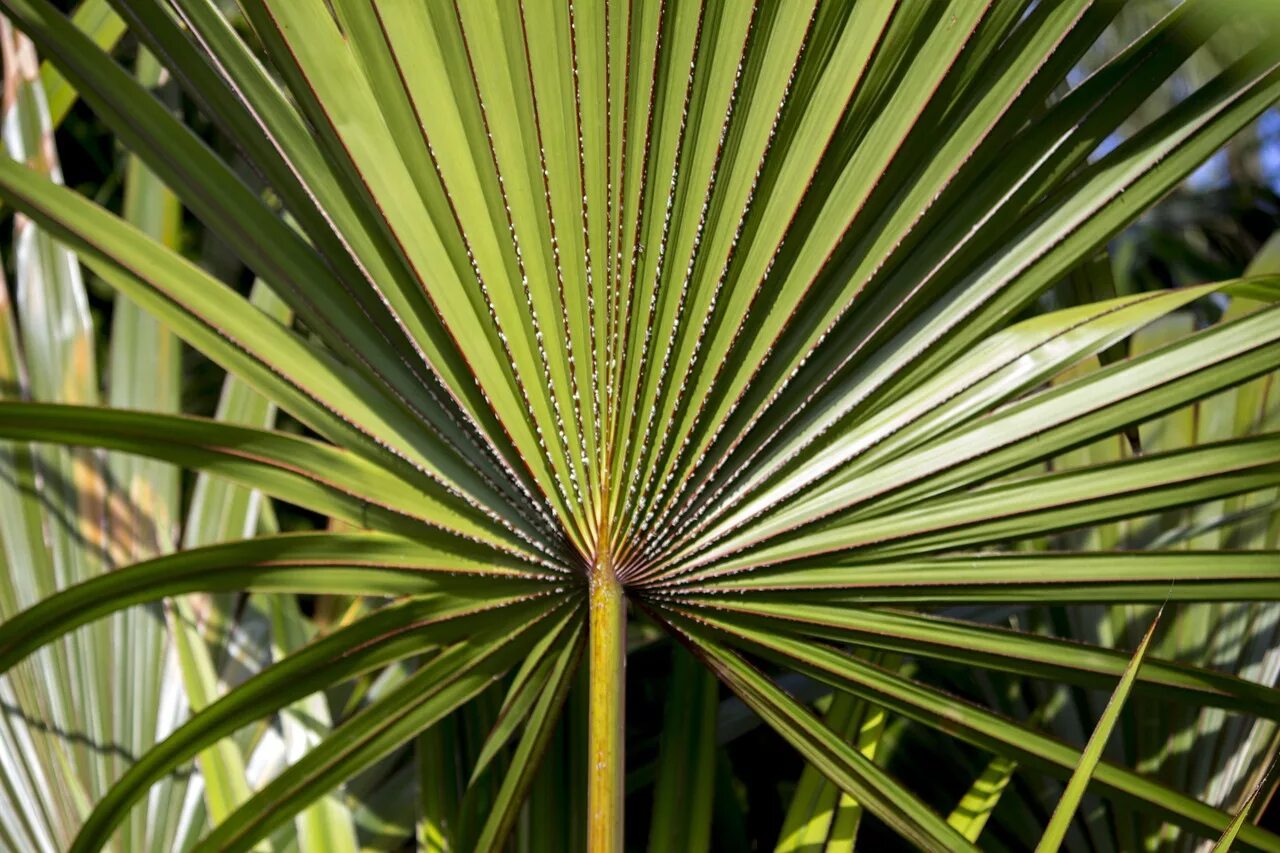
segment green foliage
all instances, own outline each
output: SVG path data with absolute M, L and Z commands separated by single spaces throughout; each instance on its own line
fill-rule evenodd
M 1109 850 L 1219 842 L 1280 851 L 1280 837 L 1247 821 L 1277 745 L 1280 493 L 1280 271 L 1265 252 L 1244 279 L 1117 296 L 1106 245 L 1280 98 L 1280 31 L 1261 5 L 1189 0 L 1130 37 L 1115 0 L 444 2 L 246 0 L 234 16 L 211 0 L 88 0 L 71 19 L 46 0 L 2 0 L 7 78 L 0 198 L 13 208 L 16 311 L 5 299 L 0 334 L 0 615 L 0 845 L 14 849 L 378 850 L 415 840 L 423 850 L 712 849 L 741 810 L 723 744 L 734 707 L 763 722 L 807 763 L 782 823 L 778 849 L 840 851 L 895 835 L 922 850 L 1027 849 L 1061 799 L 1046 845 Z M 78 96 L 130 151 L 122 216 L 61 185 L 52 130 Z M 179 413 L 179 338 L 228 372 L 214 418 Z M 182 254 L 184 207 L 256 277 L 250 296 Z M 676 654 L 649 719 L 627 719 L 626 666 L 650 646 Z M 107 370 L 99 371 L 81 264 L 116 291 Z M 1204 84 L 1175 101 L 1152 98 L 1180 67 L 1213 56 Z M 323 517 L 328 529 L 279 534 L 271 500 Z M 627 775 L 623 752 L 656 727 L 648 764 Z M 108 52 L 125 29 L 139 49 L 131 72 Z M 1167 601 L 1161 639 L 1130 635 Z M 178 468 L 199 476 L 185 495 Z

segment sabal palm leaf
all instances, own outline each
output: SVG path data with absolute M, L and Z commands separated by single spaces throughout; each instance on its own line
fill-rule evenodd
M 844 643 L 1087 685 L 1113 684 L 1130 656 L 1101 648 L 1070 655 L 1051 640 L 877 606 L 1053 596 L 1059 601 L 1150 601 L 1159 586 L 1180 600 L 1275 599 L 1275 551 L 1198 562 L 1184 555 L 956 556 L 1067 530 L 1275 489 L 1280 436 L 1239 430 L 1192 448 L 1036 475 L 1034 465 L 1271 372 L 1280 361 L 1280 323 L 1270 307 L 1058 385 L 1049 380 L 1157 320 L 1209 294 L 1275 299 L 1274 278 L 1102 301 L 1017 322 L 1043 294 L 1280 97 L 1275 21 L 1241 2 L 1232 58 L 1220 75 L 1103 155 L 1098 146 L 1222 26 L 1222 3 L 1187 1 L 1080 84 L 1062 85 L 1120 8 L 1119 2 L 710 2 L 552 3 L 244 2 L 245 36 L 208 0 L 115 0 L 113 7 L 261 174 L 272 194 L 260 194 L 45 0 L 0 1 L 117 136 L 295 312 L 297 326 L 272 320 L 229 287 L 123 221 L 17 162 L 0 163 L 0 196 L 64 240 L 99 276 L 303 424 L 310 437 L 173 415 L 13 402 L 0 404 L 0 436 L 138 453 L 228 478 L 368 531 L 259 538 L 146 561 L 61 592 L 0 627 L 4 665 L 107 610 L 196 589 L 360 593 L 401 598 L 315 640 L 215 701 L 128 770 L 88 816 L 77 847 L 102 844 L 156 780 L 235 729 L 345 680 L 415 657 L 419 663 L 213 828 L 202 849 L 248 849 L 325 792 L 436 726 L 516 667 L 500 736 L 514 741 L 483 773 L 492 793 L 463 795 L 451 845 L 500 847 L 554 731 L 580 652 L 589 665 L 587 840 L 593 850 L 621 848 L 625 623 L 629 603 L 666 628 L 810 761 L 871 814 L 923 849 L 965 849 L 971 844 L 915 794 L 778 686 L 760 664 L 767 659 L 1065 779 L 1079 749 L 847 652 Z M 1150 658 L 1137 676 L 1137 694 L 1183 688 L 1204 704 L 1275 718 L 1271 687 Z M 1093 773 L 1097 787 L 1203 836 L 1218 836 L 1233 817 L 1132 771 L 1106 762 Z M 1246 825 L 1240 843 L 1280 850 L 1280 838 Z M 1048 571 L 1071 577 L 1065 592 L 1045 592 Z
M 67 843 L 87 799 L 98 797 L 138 750 L 147 750 L 187 714 L 176 662 L 157 613 L 132 612 L 119 615 L 59 647 L 58 656 L 12 674 L 5 761 L 13 800 L 5 810 L 4 835 L 9 846 L 54 849 Z M 63 585 L 91 576 L 109 566 L 143 558 L 169 545 L 177 509 L 176 471 L 146 460 L 48 448 L 36 451 L 15 447 L 8 460 L 4 536 L 8 616 L 47 593 L 29 591 L 42 585 Z M 95 338 L 77 259 L 29 220 L 15 221 L 16 318 L 6 311 L 6 324 L 18 322 L 6 351 L 5 375 L 13 391 L 41 399 L 85 403 L 99 399 Z M 5 22 L 6 85 L 13 94 L 5 105 L 6 150 L 61 180 L 32 45 Z M 177 405 L 177 368 L 173 359 L 151 361 L 149 370 L 129 371 L 133 346 L 176 354 L 177 342 L 150 318 L 122 305 L 116 321 L 136 334 L 113 336 L 112 369 L 123 368 L 111 394 L 113 404 L 163 409 Z M 121 832 L 138 849 L 167 847 L 199 825 L 200 790 L 179 774 L 158 788 L 156 799 Z M 129 170 L 126 213 L 159 236 L 168 237 L 167 215 L 180 209 L 147 185 L 146 173 L 135 163 Z
M 4 753 L 6 798 L 0 832 L 12 849 L 56 849 L 68 843 L 92 802 L 133 759 L 171 732 L 224 676 L 206 650 L 192 602 L 177 599 L 140 611 L 121 613 L 59 647 L 59 654 L 10 674 Z M 57 587 L 174 548 L 180 497 L 177 469 L 136 456 L 13 445 L 6 448 L 3 541 L 7 617 Z M 8 391 L 37 399 L 84 403 L 98 398 L 101 375 L 95 364 L 97 345 L 77 257 L 21 215 L 15 221 L 16 313 L 5 303 L 4 373 Z M 187 769 L 164 780 L 121 832 L 121 843 L 134 849 L 167 849 L 191 844 L 203 831 L 207 813 L 224 814 L 250 793 L 240 747 L 225 741 L 201 757 L 199 776 Z M 179 398 L 179 342 L 162 324 L 123 298 L 115 305 L 107 370 L 107 393 L 112 406 L 175 411 Z M 74 93 L 47 67 L 37 78 L 34 46 L 5 22 L 6 87 L 5 144 L 10 156 L 26 160 L 56 181 L 60 177 L 51 128 L 69 108 Z M 179 202 L 135 159 L 125 167 L 124 216 L 167 246 L 178 245 L 181 213 Z M 256 523 L 258 501 L 234 501 L 202 479 L 185 525 L 187 542 L 218 541 Z M 104 39 L 113 42 L 121 30 L 105 6 L 89 2 L 76 14 L 79 23 L 96 28 L 105 23 Z M 236 379 L 227 381 L 227 417 L 252 417 L 255 408 Z M 160 68 L 143 52 L 136 73 L 153 84 Z M 42 83 L 53 83 L 56 95 L 47 108 Z M 269 764 L 272 749 L 256 751 Z
M 1117 740 L 1112 755 L 1210 803 L 1229 810 L 1239 810 L 1266 776 L 1277 748 L 1274 723 L 1221 713 L 1221 709 L 1191 707 L 1150 697 L 1135 701 L 1141 725 L 1130 727 Z M 1179 550 L 1187 561 L 1268 559 L 1266 550 L 1275 544 L 1275 494 L 1261 493 L 1070 533 L 1039 543 L 1049 549 L 1161 547 L 1161 558 L 1173 558 Z M 1171 660 L 1233 672 L 1263 684 L 1275 682 L 1275 603 L 1232 601 L 1181 607 L 1152 651 Z M 1228 434 L 1260 432 L 1274 427 L 1278 401 L 1269 392 L 1275 381 L 1274 373 L 1141 426 L 1138 442 L 1144 453 L 1190 446 Z M 1060 632 L 1105 645 L 1130 644 L 1152 606 L 1168 598 L 1171 590 L 1151 590 L 1150 604 L 1021 611 L 1016 618 L 1033 631 Z M 1085 823 L 1090 843 L 1124 849 L 1148 837 L 1174 849 L 1195 849 L 1196 840 L 1123 809 L 1094 807 Z M 1057 735 L 1073 741 L 1099 712 L 1098 704 L 1066 693 L 1053 697 L 996 690 L 991 695 L 1013 713 L 1025 713 L 1025 702 L 1039 703 L 1039 715 Z M 1194 327 L 1192 314 L 1173 314 L 1134 335 L 1130 350 L 1135 356 L 1186 337 Z M 1056 467 L 1086 465 L 1131 455 L 1134 451 L 1127 440 L 1115 436 L 1054 460 Z M 1223 318 L 1224 323 L 1262 307 L 1246 299 L 1236 299 Z M 1253 274 L 1270 272 L 1275 264 L 1264 250 L 1248 270 Z M 1003 813 L 1031 808 L 1022 797 L 1027 788 L 1015 786 L 1015 800 Z M 1029 833 L 1006 835 L 1006 844 L 1033 844 L 1034 829 Z M 1071 374 L 1097 369 L 1097 362 L 1078 365 Z

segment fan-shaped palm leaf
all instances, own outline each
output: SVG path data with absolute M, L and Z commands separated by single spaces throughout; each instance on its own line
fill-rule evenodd
M 827 777 L 882 822 L 923 849 L 968 849 L 972 843 L 906 786 L 777 685 L 762 665 L 768 660 L 1052 775 L 1070 777 L 1080 749 L 848 652 L 844 643 L 1084 685 L 1113 685 L 1130 656 L 881 606 L 1018 600 L 1149 602 L 1174 582 L 1176 600 L 1280 598 L 1275 551 L 1198 560 L 1195 554 L 1002 554 L 1007 542 L 1269 490 L 1280 484 L 1280 435 L 1234 430 L 1210 443 L 1085 467 L 1027 474 L 1043 462 L 1272 371 L 1280 362 L 1280 316 L 1272 306 L 1063 383 L 1049 381 L 1158 319 L 1212 293 L 1275 299 L 1272 278 L 1109 300 L 1021 320 L 1029 306 L 1280 97 L 1276 24 L 1258 11 L 1221 74 L 1104 154 L 1092 156 L 1167 76 L 1215 35 L 1225 3 L 1188 1 L 1080 83 L 1062 85 L 1123 4 L 1107 0 L 832 2 L 404 2 L 245 0 L 241 32 L 208 0 L 113 0 L 113 7 L 272 188 L 263 196 L 46 0 L 0 0 L 0 5 L 139 158 L 294 311 L 298 326 L 282 323 L 136 228 L 16 160 L 0 163 L 0 196 L 73 249 L 93 272 L 304 425 L 309 437 L 180 416 L 20 402 L 0 403 L 0 437 L 136 453 L 221 476 L 363 529 L 359 532 L 265 537 L 158 558 L 69 587 L 0 626 L 0 657 L 6 666 L 82 623 L 143 600 L 200 589 L 359 593 L 398 598 L 302 647 L 207 706 L 125 771 L 88 814 L 75 849 L 100 847 L 157 780 L 236 729 L 323 689 L 402 660 L 419 662 L 213 827 L 198 849 L 248 849 L 318 797 L 434 727 L 509 669 L 517 669 L 471 790 L 460 798 L 461 819 L 429 825 L 457 849 L 500 847 L 552 735 L 581 651 L 589 666 L 587 841 L 593 851 L 622 848 L 625 626 L 632 605 L 666 628 Z M 1136 676 L 1136 695 L 1177 689 L 1189 701 L 1275 718 L 1280 705 L 1271 687 L 1150 657 Z M 1115 763 L 1093 770 L 1098 789 L 1207 838 L 1221 835 L 1233 817 Z M 1280 850 L 1280 838 L 1244 824 L 1238 843 Z

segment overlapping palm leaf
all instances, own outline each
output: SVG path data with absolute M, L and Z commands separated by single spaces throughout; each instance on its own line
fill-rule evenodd
M 1136 723 L 1119 733 L 1109 755 L 1229 811 L 1243 808 L 1266 779 L 1277 749 L 1274 723 L 1151 696 L 1134 699 Z M 1214 504 L 1187 507 L 1150 517 L 1129 519 L 1022 544 L 1037 553 L 1083 550 L 1158 548 L 1165 556 L 1190 562 L 1252 560 L 1267 573 L 1277 534 L 1275 493 L 1263 492 Z M 1221 599 L 1203 586 L 1197 599 L 1216 603 L 1178 604 L 1151 651 L 1166 659 L 1238 674 L 1265 685 L 1275 682 L 1275 603 L 1268 601 L 1248 602 L 1232 596 Z M 1276 377 L 1273 373 L 1140 426 L 1137 446 L 1146 453 L 1192 447 L 1231 434 L 1259 433 L 1273 428 L 1280 403 L 1271 392 Z M 1019 610 L 1005 615 L 1028 630 L 1077 638 L 1108 646 L 1131 646 L 1161 600 L 1182 598 L 1176 588 L 1191 579 L 1168 577 L 1164 591 L 1152 588 L 1145 604 L 1048 608 L 1026 607 L 1031 599 L 1009 601 Z M 1063 738 L 1076 742 L 1101 709 L 1099 696 L 1041 685 L 1026 693 L 986 684 L 988 699 L 1015 716 L 1026 714 L 1031 706 L 1043 724 Z M 1074 841 L 1103 849 L 1124 849 L 1158 842 L 1173 849 L 1196 849 L 1196 839 L 1130 809 L 1094 802 Z M 993 849 L 1017 849 L 1034 844 L 1038 829 L 1033 821 L 1015 819 L 1045 808 L 1037 802 L 1044 792 L 1019 779 L 1001 813 L 999 838 L 992 839 Z M 1192 334 L 1196 319 L 1186 311 L 1162 319 L 1133 337 L 1128 349 L 1137 356 Z M 1051 461 L 1060 469 L 1131 457 L 1136 449 L 1126 437 L 1114 436 Z M 1229 322 L 1263 306 L 1239 298 L 1231 304 L 1221 322 Z M 1264 247 L 1249 269 L 1251 275 L 1275 270 L 1273 254 Z M 1098 369 L 1097 359 L 1077 366 L 1058 381 Z M 1003 797 L 985 800 L 988 816 Z M 1005 764 L 1004 785 L 1009 782 L 1014 770 Z
M 0 810 L 0 831 L 8 848 L 50 850 L 68 845 L 91 805 L 135 758 L 156 744 L 241 668 L 260 666 L 244 637 L 237 638 L 238 660 L 219 662 L 225 639 L 208 648 L 199 626 L 216 620 L 206 600 L 158 600 L 149 609 L 119 613 L 59 644 L 30 665 L 12 670 L 5 684 L 4 805 Z M 5 449 L 3 541 L 6 619 L 56 588 L 174 548 L 180 500 L 177 469 L 141 457 L 14 444 Z M 179 399 L 180 343 L 161 323 L 122 298 L 116 303 L 105 370 L 98 370 L 96 336 L 78 260 L 31 220 L 18 216 L 14 229 L 16 304 L 4 303 L 6 395 L 72 403 L 96 402 L 104 374 L 109 402 L 118 407 L 176 411 Z M 132 849 L 166 850 L 191 844 L 202 834 L 207 819 L 224 815 L 249 794 L 250 784 L 240 746 L 227 741 L 201 755 L 198 774 L 189 765 L 163 781 L 121 830 L 119 843 Z M 72 92 L 47 66 L 38 76 L 33 45 L 6 25 L 5 148 L 10 156 L 26 160 L 55 182 L 60 177 L 51 128 L 69 109 Z M 202 475 L 183 527 L 188 546 L 242 535 L 258 526 L 259 493 L 236 493 Z M 125 217 L 168 247 L 178 245 L 181 206 L 142 164 L 131 159 L 125 167 Z M 269 423 L 272 406 L 232 377 L 226 383 L 220 417 Z M 75 20 L 92 29 L 105 22 L 108 42 L 121 33 L 106 5 L 92 2 L 81 7 Z M 269 742 L 254 751 L 259 775 L 285 755 Z M 160 73 L 153 59 L 141 53 L 136 74 L 151 85 Z M 279 303 L 257 299 L 264 308 L 282 317 Z M 222 628 L 238 633 L 249 625 L 237 619 Z
M 420 834 L 460 850 L 501 846 L 549 743 L 581 657 L 591 663 L 589 801 L 577 803 L 596 850 L 621 845 L 622 598 L 664 627 L 866 813 L 923 849 L 966 849 L 971 840 L 775 681 L 776 664 L 1055 777 L 1071 776 L 1080 748 L 883 666 L 849 645 L 1090 687 L 1114 686 L 1131 655 L 920 613 L 915 606 L 1007 602 L 1271 601 L 1280 596 L 1274 540 L 1249 553 L 1123 552 L 1100 541 L 1090 553 L 1036 554 L 1012 543 L 1196 505 L 1218 513 L 1280 486 L 1280 434 L 1239 424 L 1195 445 L 1066 469 L 1041 464 L 1270 373 L 1280 364 L 1280 287 L 1269 277 L 1114 299 L 1035 316 L 1039 298 L 1280 97 L 1277 23 L 1253 3 L 1186 2 L 1080 83 L 1065 81 L 1123 4 L 1104 0 L 900 2 L 402 2 L 246 0 L 238 31 L 211 0 L 112 0 L 117 13 L 255 168 L 271 193 L 259 192 L 46 0 L 0 0 L 0 6 L 135 155 L 294 312 L 284 324 L 147 234 L 15 159 L 0 164 L 0 197 L 71 248 L 92 272 L 306 427 L 306 436 L 169 414 L 26 402 L 0 403 L 2 437 L 143 455 L 218 476 L 359 528 L 189 548 L 68 586 L 0 627 L 0 658 L 8 667 L 67 631 L 132 604 L 197 591 L 343 593 L 395 598 L 301 647 L 206 706 L 94 796 L 76 845 L 102 845 L 162 778 L 242 727 L 350 679 L 413 662 L 244 803 L 215 820 L 200 849 L 249 849 L 323 794 L 414 741 L 422 747 L 505 671 L 515 671 L 455 820 L 429 817 L 451 807 L 424 789 Z M 1161 659 L 1157 647 L 1137 673 L 1135 692 L 1276 720 L 1280 702 L 1270 685 Z M 1102 761 L 1089 787 L 1202 837 L 1218 837 L 1233 817 L 1132 768 Z M 1197 299 L 1260 300 L 1258 310 L 1064 382 L 1052 379 Z M 1161 83 L 1209 40 L 1226 37 L 1233 55 L 1219 75 L 1104 154 L 1095 154 Z M 1280 850 L 1280 838 L 1246 823 L 1238 843 Z

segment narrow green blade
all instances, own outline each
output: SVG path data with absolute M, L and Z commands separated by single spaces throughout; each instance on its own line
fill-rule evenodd
M 1059 849 L 1104 749 L 1118 720 L 1159 622 L 1160 613 L 1157 613 L 1120 679 L 1106 707 L 1081 755 L 1080 761 L 1067 783 L 1062 796 L 1036 849 L 1038 853 L 1048 853 Z

